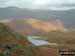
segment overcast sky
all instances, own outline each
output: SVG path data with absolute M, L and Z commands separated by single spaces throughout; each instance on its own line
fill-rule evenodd
M 60 10 L 71 9 L 75 8 L 75 0 L 0 0 L 0 7 L 3 7 L 14 6 L 22 8 L 41 8 L 44 9 L 42 8 L 47 9 Z

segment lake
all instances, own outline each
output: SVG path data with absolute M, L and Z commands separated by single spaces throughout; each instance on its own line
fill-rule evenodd
M 44 45 L 58 45 L 55 43 L 50 43 L 46 41 L 42 40 L 35 40 L 38 38 L 42 38 L 38 36 L 27 36 L 28 40 L 33 43 L 33 44 L 37 46 Z

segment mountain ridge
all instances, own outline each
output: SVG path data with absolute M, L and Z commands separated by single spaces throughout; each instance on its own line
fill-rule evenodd
M 12 7 L 8 7 L 4 8 L 0 8 L 0 19 L 4 19 L 7 18 L 11 19 L 20 18 L 34 18 L 40 20 L 47 21 L 51 21 L 57 19 L 59 19 L 63 21 L 64 25 L 70 25 L 75 27 L 75 21 L 74 23 L 75 19 L 74 20 L 75 16 L 75 9 L 69 10 L 62 10 L 64 11 L 60 10 L 51 10 L 37 9 L 28 9 L 24 8 Z

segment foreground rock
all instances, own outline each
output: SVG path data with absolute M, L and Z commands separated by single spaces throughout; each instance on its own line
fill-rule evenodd
M 0 23 L 0 56 L 40 56 L 39 52 L 37 48 L 38 47 L 36 47 L 30 42 L 22 36 L 15 32 L 11 29 L 5 25 Z

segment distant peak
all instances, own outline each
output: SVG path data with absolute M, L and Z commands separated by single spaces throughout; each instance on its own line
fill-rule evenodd
M 13 9 L 17 9 L 19 7 L 11 6 L 6 8 Z

